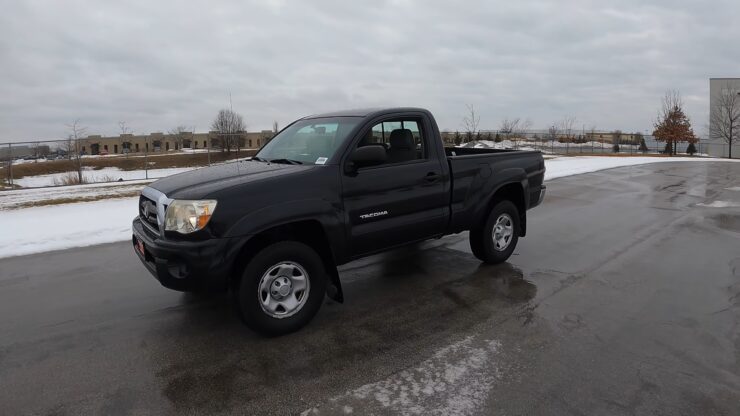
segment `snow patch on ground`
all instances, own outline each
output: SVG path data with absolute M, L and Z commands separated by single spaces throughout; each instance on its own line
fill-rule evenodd
M 710 203 L 698 203 L 697 206 L 707 207 L 712 208 L 721 208 L 736 207 L 740 207 L 740 202 L 725 201 L 721 201 L 717 200 Z
M 22 208 L 35 203 L 46 203 L 63 200 L 76 199 L 110 199 L 120 197 L 131 196 L 131 193 L 140 191 L 144 186 L 153 180 L 143 180 L 141 181 L 131 181 L 119 183 L 103 183 L 83 185 L 65 186 L 46 188 L 36 188 L 16 190 L 11 190 L 0 192 L 0 211 Z
M 138 198 L 126 198 L 71 204 L 28 208 L 1 212 L 0 217 L 0 258 L 37 253 L 74 247 L 88 246 L 131 239 L 131 223 L 138 211 Z
M 362 386 L 330 400 L 327 404 L 307 410 L 302 414 L 333 414 L 341 412 L 349 413 L 354 409 L 362 409 L 363 414 L 438 415 L 468 415 L 480 408 L 497 380 L 502 376 L 495 359 L 502 345 L 496 340 L 475 340 L 472 336 L 467 338 L 443 348 L 417 366 L 392 375 L 383 380 Z
M 563 157 L 551 159 L 545 161 L 546 168 L 545 181 L 568 176 L 594 172 L 607 169 L 621 167 L 641 165 L 651 163 L 682 162 L 740 162 L 740 159 L 727 159 L 684 157 L 609 157 L 590 156 L 586 157 Z
M 134 180 L 145 180 L 147 176 L 146 170 L 138 170 L 124 171 L 114 167 L 110 167 L 97 170 L 87 169 L 83 171 L 83 176 L 88 183 L 118 181 L 119 179 L 123 181 Z M 30 176 L 14 180 L 15 184 L 25 188 L 51 187 L 61 183 L 62 178 L 70 174 L 70 172 L 53 174 Z M 148 170 L 148 179 L 160 178 L 195 169 L 194 167 L 182 168 L 152 169 Z

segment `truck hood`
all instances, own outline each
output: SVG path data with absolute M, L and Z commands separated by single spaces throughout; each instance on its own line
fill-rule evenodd
M 265 179 L 303 171 L 314 167 L 308 166 L 267 163 L 255 161 L 239 161 L 210 167 L 202 168 L 170 176 L 153 182 L 148 186 L 162 192 L 170 198 L 177 199 L 205 199 L 210 194 L 234 186 Z

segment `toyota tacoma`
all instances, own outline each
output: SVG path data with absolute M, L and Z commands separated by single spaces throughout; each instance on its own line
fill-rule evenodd
M 134 219 L 132 243 L 140 260 L 163 286 L 179 291 L 230 290 L 241 319 L 252 329 L 275 336 L 297 330 L 309 322 L 321 306 L 325 295 L 342 303 L 343 297 L 337 265 L 399 246 L 468 230 L 471 252 L 483 262 L 494 264 L 507 260 L 527 230 L 526 211 L 542 202 L 545 192 L 543 155 L 538 151 L 456 147 L 445 147 L 435 120 L 429 111 L 417 108 L 390 108 L 334 112 L 302 118 L 285 127 L 250 159 L 195 170 L 158 180 L 141 190 L 138 216 Z

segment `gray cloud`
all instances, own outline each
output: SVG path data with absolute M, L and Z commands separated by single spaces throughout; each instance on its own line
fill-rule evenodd
M 503 117 L 528 117 L 536 127 L 545 127 L 566 115 L 575 115 L 584 126 L 631 131 L 649 130 L 664 90 L 681 89 L 697 132 L 702 132 L 708 113 L 708 77 L 737 75 L 736 39 L 740 38 L 740 28 L 733 19 L 740 14 L 740 4 L 735 1 L 623 1 L 618 3 L 580 0 L 459 2 L 386 0 L 365 4 L 335 0 L 305 1 L 186 2 L 182 1 L 27 1 L 4 4 L 0 27 L 0 141 L 65 137 L 65 124 L 79 117 L 91 133 L 117 134 L 117 121 L 124 120 L 137 132 L 165 131 L 181 123 L 205 132 L 218 109 L 228 105 L 229 91 L 252 131 L 269 127 L 274 119 L 282 125 L 302 115 L 341 108 L 387 105 L 425 106 L 436 113 L 442 129 L 458 130 L 467 103 L 474 104 L 482 116 L 482 128 L 496 128 Z

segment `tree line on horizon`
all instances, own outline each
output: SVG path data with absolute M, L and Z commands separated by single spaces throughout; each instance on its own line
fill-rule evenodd
M 692 155 L 697 152 L 695 144 L 700 140 L 694 132 L 689 118 L 684 111 L 684 104 L 679 91 L 669 89 L 661 100 L 661 108 L 653 125 L 654 129 L 652 134 L 656 141 L 665 143 L 664 154 L 676 155 L 678 143 L 689 143 L 685 152 Z M 457 131 L 453 133 L 446 131 L 442 133 L 451 138 L 456 146 L 467 142 L 485 140 L 500 142 L 507 140 L 513 141 L 518 145 L 520 141 L 525 139 L 532 122 L 528 119 L 506 117 L 501 122 L 496 132 L 484 132 L 479 129 L 480 117 L 473 105 L 467 105 L 467 112 L 462 121 L 463 132 Z M 709 130 L 710 138 L 722 140 L 729 145 L 728 158 L 732 158 L 732 147 L 740 138 L 740 89 L 728 83 L 716 98 L 711 111 Z M 584 131 L 579 135 L 575 128 L 576 118 L 572 116 L 568 116 L 552 124 L 542 136 L 538 134 L 532 135 L 535 140 L 546 140 L 577 144 L 587 142 L 589 136 L 593 141 L 597 133 L 595 125 Z M 639 132 L 633 133 L 634 143 L 623 140 L 624 134 L 620 129 L 603 134 L 611 135 L 613 151 L 619 152 L 619 144 L 639 144 L 639 151 L 648 152 L 644 136 Z

